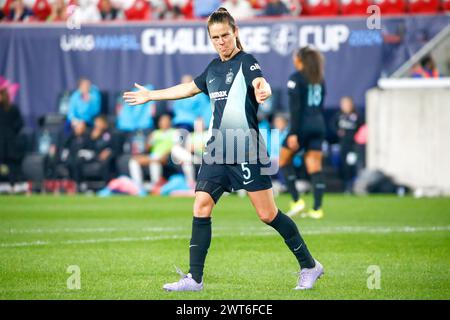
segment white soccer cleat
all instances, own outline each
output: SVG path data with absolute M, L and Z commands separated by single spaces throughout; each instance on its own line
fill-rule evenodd
M 178 274 L 179 273 L 180 274 L 182 278 L 177 282 L 165 284 L 163 287 L 164 290 L 169 291 L 201 291 L 203 288 L 203 282 L 199 283 L 198 283 L 193 279 L 191 274 L 190 273 L 186 274 L 183 273 L 180 269 L 176 268 Z
M 298 290 L 305 290 L 312 289 L 315 283 L 324 273 L 324 269 L 322 265 L 316 260 L 315 261 L 315 267 L 311 268 L 307 268 L 301 269 L 299 276 L 298 283 L 298 285 L 293 289 Z

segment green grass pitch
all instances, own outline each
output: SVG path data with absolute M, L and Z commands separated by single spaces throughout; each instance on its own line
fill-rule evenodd
M 325 218 L 321 220 L 295 219 L 313 255 L 324 265 L 325 273 L 314 289 L 306 292 L 292 290 L 296 283 L 297 262 L 276 232 L 258 220 L 248 199 L 232 195 L 221 199 L 213 214 L 213 239 L 206 262 L 204 281 L 206 289 L 198 293 L 174 293 L 161 290 L 164 283 L 178 280 L 174 265 L 188 272 L 188 255 L 193 199 L 156 197 L 138 198 L 119 196 L 107 199 L 83 196 L 62 197 L 44 196 L 22 197 L 0 197 L 0 299 L 259 299 L 450 299 L 450 198 L 418 199 L 389 196 L 351 197 L 339 195 L 325 195 Z M 80 289 L 69 289 L 67 282 L 78 274 L 68 272 L 69 266 L 79 266 Z M 277 198 L 277 203 L 282 210 L 288 207 L 289 198 L 284 195 Z M 379 268 L 379 274 L 373 273 L 371 268 Z M 379 275 L 379 290 L 374 278 Z M 311 197 L 306 197 L 307 203 L 311 204 Z

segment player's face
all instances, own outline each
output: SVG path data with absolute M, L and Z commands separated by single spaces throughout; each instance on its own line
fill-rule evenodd
M 227 23 L 215 23 L 211 25 L 210 24 L 209 29 L 210 37 L 214 47 L 221 57 L 228 57 L 232 54 L 236 47 L 236 43 L 237 31 L 233 32 L 231 26 Z

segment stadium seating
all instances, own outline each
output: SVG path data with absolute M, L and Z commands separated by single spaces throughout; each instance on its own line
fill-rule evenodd
M 339 5 L 338 0 L 305 0 L 304 2 L 302 14 L 308 15 L 321 16 L 329 16 L 338 15 L 339 10 Z
M 407 4 L 407 0 L 373 0 L 373 4 L 378 6 L 379 7 L 382 14 L 404 14 L 406 11 Z
M 450 11 L 450 0 L 442 0 L 442 9 L 445 11 Z
M 440 4 L 439 0 L 409 0 L 408 3 L 408 9 L 410 13 L 436 13 L 439 9 Z
M 127 20 L 149 20 L 151 15 L 150 6 L 148 2 L 144 0 L 135 0 L 135 1 L 132 6 L 128 9 L 124 11 L 125 16 Z
M 363 15 L 367 15 L 367 8 L 371 5 L 375 5 L 379 7 L 382 14 L 427 14 L 437 13 L 443 11 L 450 11 L 450 0 L 300 0 L 292 2 L 293 7 L 301 3 L 302 10 L 300 15 L 313 16 Z M 152 6 L 150 0 L 134 0 L 131 6 L 118 8 L 123 11 L 123 15 L 126 20 L 132 20 L 143 21 L 151 19 L 152 15 Z M 33 16 L 30 20 L 39 21 L 46 21 L 51 12 L 51 2 L 48 0 L 30 0 L 25 3 L 33 10 Z M 180 10 L 181 16 L 187 19 L 195 19 L 193 5 L 194 0 L 189 0 Z M 261 11 L 265 4 L 265 0 L 254 0 L 250 2 L 254 9 Z M 3 13 L 6 17 L 10 11 L 10 7 L 12 0 L 5 0 L 3 7 Z M 167 10 L 173 10 L 172 4 L 170 0 L 161 1 L 167 6 Z M 76 0 L 70 0 L 66 3 L 70 6 L 77 5 Z M 100 0 L 97 5 L 100 9 Z M 171 15 L 167 15 L 170 20 Z
M 369 0 L 341 0 L 340 2 L 340 6 L 341 14 L 344 15 L 365 15 L 367 12 L 367 7 L 371 4 Z

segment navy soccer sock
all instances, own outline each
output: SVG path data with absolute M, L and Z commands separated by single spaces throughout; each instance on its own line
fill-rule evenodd
M 314 210 L 317 210 L 321 208 L 322 204 L 323 195 L 325 190 L 325 184 L 323 175 L 322 171 L 314 173 L 311 176 L 311 180 L 313 187 L 314 203 L 314 207 L 313 205 Z
M 190 269 L 189 271 L 196 282 L 200 283 L 202 280 L 204 265 L 206 257 L 211 241 L 211 217 L 201 218 L 197 217 L 193 217 L 192 230 L 192 234 L 190 244 Z
M 273 228 L 278 231 L 285 241 L 286 244 L 293 253 L 297 259 L 299 263 L 301 268 L 312 268 L 315 266 L 315 262 L 310 253 L 303 239 L 300 234 L 296 224 L 295 224 L 293 220 L 279 210 L 276 216 L 272 222 L 268 223 Z

